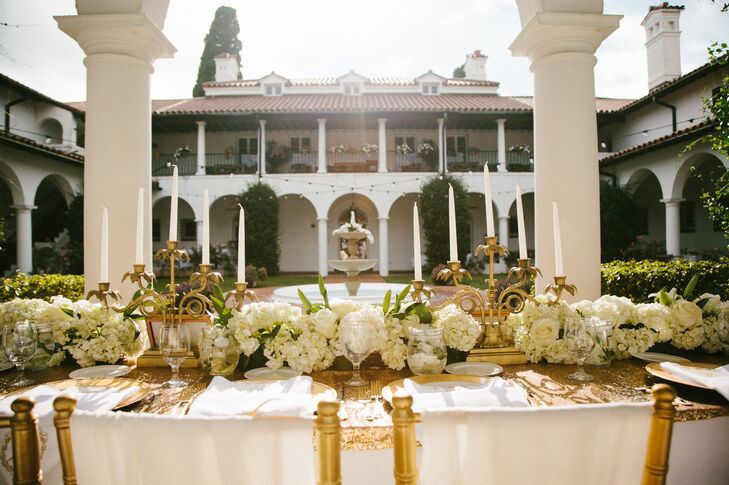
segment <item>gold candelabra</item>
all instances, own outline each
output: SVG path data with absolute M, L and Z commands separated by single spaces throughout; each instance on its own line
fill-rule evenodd
M 153 272 L 146 272 L 144 264 L 134 264 L 132 270 L 124 274 L 121 281 L 129 281 L 138 286 L 131 300 L 125 305 L 114 303 L 122 301 L 119 292 L 111 289 L 109 282 L 98 282 L 98 290 L 91 290 L 87 295 L 87 299 L 94 297 L 101 302 L 109 309 L 123 314 L 136 309 L 147 321 L 147 330 L 153 341 L 153 329 L 149 321 L 159 319 L 166 326 L 182 325 L 185 320 L 208 320 L 208 313 L 213 313 L 214 308 L 213 303 L 205 293 L 209 286 L 219 284 L 224 280 L 220 273 L 213 271 L 211 264 L 199 264 L 198 269 L 188 279 L 190 290 L 180 296 L 175 280 L 175 269 L 179 261 L 190 261 L 189 254 L 183 249 L 178 249 L 178 241 L 167 241 L 166 247 L 157 251 L 154 258 L 163 261 L 168 260 L 170 267 L 170 282 L 167 291 L 158 291 L 153 288 L 156 278 Z M 247 282 L 235 282 L 235 289 L 224 294 L 224 305 L 240 310 L 246 299 L 257 301 L 255 293 L 247 288 Z M 161 361 L 159 350 L 154 348 L 146 352 L 138 361 L 138 365 L 159 365 Z M 186 362 L 183 366 L 194 366 L 194 355 L 190 362 Z
M 570 295 L 575 296 L 577 289 L 575 285 L 569 284 L 566 283 L 566 276 L 554 276 L 554 284 L 547 285 L 545 289 L 545 293 L 553 292 L 557 299 L 550 303 L 553 305 L 558 304 L 561 298 L 563 291 L 567 291 Z

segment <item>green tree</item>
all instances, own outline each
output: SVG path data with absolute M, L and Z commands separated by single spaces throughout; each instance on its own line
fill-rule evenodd
M 636 241 L 639 231 L 639 213 L 631 193 L 623 187 L 617 187 L 603 181 L 600 185 L 600 203 L 601 247 L 602 261 L 607 262 L 620 259 L 626 249 Z
M 240 30 L 235 9 L 227 6 L 222 6 L 217 9 L 209 31 L 205 38 L 205 46 L 200 61 L 197 80 L 193 90 L 193 97 L 204 96 L 204 91 L 202 87 L 202 83 L 214 80 L 215 76 L 215 68 L 214 57 L 219 54 L 224 53 L 228 53 L 236 56 L 239 65 L 241 61 L 240 52 L 242 45 L 238 37 Z M 239 71 L 238 77 L 240 80 L 241 76 Z
M 466 76 L 464 66 L 465 68 L 465 64 L 461 65 L 462 66 L 456 67 L 453 71 L 453 75 L 452 73 L 453 78 L 465 78 Z
M 84 270 L 84 253 L 83 249 L 84 237 L 84 198 L 83 194 L 79 193 L 74 198 L 69 205 L 66 217 L 66 228 L 68 232 L 69 240 L 69 247 L 73 249 L 69 253 L 68 270 L 70 274 L 83 274 Z
M 427 268 L 431 268 L 441 263 L 447 262 L 449 258 L 448 186 L 452 185 L 454 191 L 459 259 L 465 262 L 465 256 L 474 250 L 470 246 L 470 222 L 468 202 L 468 193 L 462 179 L 448 175 L 443 177 L 435 176 L 428 179 L 421 185 L 421 204 L 420 211 L 423 223 L 426 243 Z
M 240 196 L 240 201 L 245 211 L 246 262 L 255 266 L 266 268 L 268 274 L 276 274 L 279 270 L 279 258 L 280 254 L 279 239 L 279 202 L 275 192 L 267 183 L 260 182 L 250 185 Z

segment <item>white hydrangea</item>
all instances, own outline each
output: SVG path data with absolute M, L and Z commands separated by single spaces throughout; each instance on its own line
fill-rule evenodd
M 636 305 L 638 316 L 638 320 L 651 330 L 655 332 L 655 342 L 669 342 L 673 336 L 673 315 L 669 307 L 658 303 L 648 303 L 646 304 L 640 304 Z
M 232 316 L 228 322 L 228 326 L 239 345 L 242 353 L 249 357 L 260 347 L 260 334 L 265 331 L 269 331 L 279 324 L 291 326 L 298 325 L 298 321 L 301 317 L 301 310 L 297 307 L 281 302 L 257 302 L 242 306 L 241 311 L 233 310 Z
M 433 312 L 433 325 L 443 329 L 443 336 L 447 346 L 453 348 L 463 351 L 469 351 L 474 347 L 481 333 L 481 324 L 470 315 L 453 304 L 449 304 L 440 310 Z
M 388 331 L 385 324 L 385 316 L 381 307 L 372 305 L 368 305 L 354 312 L 348 313 L 346 317 L 355 321 L 367 324 L 370 327 L 368 349 L 372 352 L 382 352 L 388 340 Z M 338 337 L 335 346 L 337 355 L 343 355 L 342 348 L 342 343 Z
M 702 310 L 695 303 L 682 299 L 678 299 L 669 307 L 672 313 L 673 333 L 671 344 L 677 348 L 690 350 L 700 346 L 704 343 L 706 336 L 704 328 Z
M 389 368 L 397 370 L 403 369 L 407 360 L 408 348 L 405 340 L 407 337 L 407 328 L 411 325 L 420 323 L 418 317 L 412 314 L 403 320 L 390 316 L 386 318 L 385 323 L 387 330 L 387 340 L 385 345 L 380 351 L 381 357 L 385 365 Z
M 329 305 L 331 309 L 337 316 L 340 321 L 348 314 L 361 310 L 364 306 L 360 304 L 351 300 L 340 299 L 335 298 L 330 300 Z
M 711 353 L 723 351 L 724 353 L 729 352 L 729 345 L 722 342 L 720 335 L 729 335 L 729 315 L 723 313 L 719 313 L 721 314 L 708 316 L 703 319 L 705 334 L 705 340 L 701 346 L 702 350 Z

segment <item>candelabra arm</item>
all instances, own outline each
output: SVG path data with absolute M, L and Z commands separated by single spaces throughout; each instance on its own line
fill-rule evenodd
M 109 300 L 118 301 L 122 298 L 118 291 L 110 289 L 110 282 L 98 282 L 98 290 L 92 290 L 87 293 L 86 298 L 88 300 L 95 298 L 98 300 L 108 309 L 110 308 Z
M 247 282 L 235 282 L 235 289 L 226 293 L 224 301 L 225 305 L 235 309 L 240 310 L 246 298 L 250 299 L 252 301 L 257 302 L 258 298 L 253 291 L 247 289 Z
M 412 300 L 418 302 L 423 302 L 423 300 L 430 300 L 433 292 L 429 289 L 425 288 L 424 284 L 424 280 L 412 280 L 411 287 L 412 289 L 410 293 Z
M 552 292 L 556 297 L 555 301 L 550 302 L 550 305 L 554 305 L 558 304 L 561 300 L 562 294 L 566 290 L 570 295 L 575 296 L 577 292 L 576 286 L 571 284 L 566 283 L 567 276 L 554 276 L 554 284 L 547 285 L 545 289 L 545 293 Z

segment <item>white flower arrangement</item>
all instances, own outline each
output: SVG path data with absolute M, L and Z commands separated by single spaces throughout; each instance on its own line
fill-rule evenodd
M 402 143 L 401 145 L 396 146 L 396 151 L 400 154 L 406 154 L 412 152 L 412 148 L 406 143 Z
M 339 227 L 332 231 L 332 236 L 338 237 L 341 235 L 346 234 L 359 233 L 364 234 L 367 240 L 370 244 L 374 244 L 374 238 L 371 232 L 360 224 L 356 222 L 351 222 L 351 221 L 343 224 Z
M 350 147 L 348 145 L 344 144 L 339 144 L 330 148 L 331 153 L 335 153 L 339 154 L 342 153 L 347 153 L 350 151 Z
M 362 146 L 361 150 L 365 153 L 366 156 L 370 156 L 378 152 L 378 146 L 375 144 L 366 143 Z
M 435 146 L 429 142 L 423 142 L 416 147 L 416 153 L 421 156 L 426 156 L 431 154 L 435 152 Z

